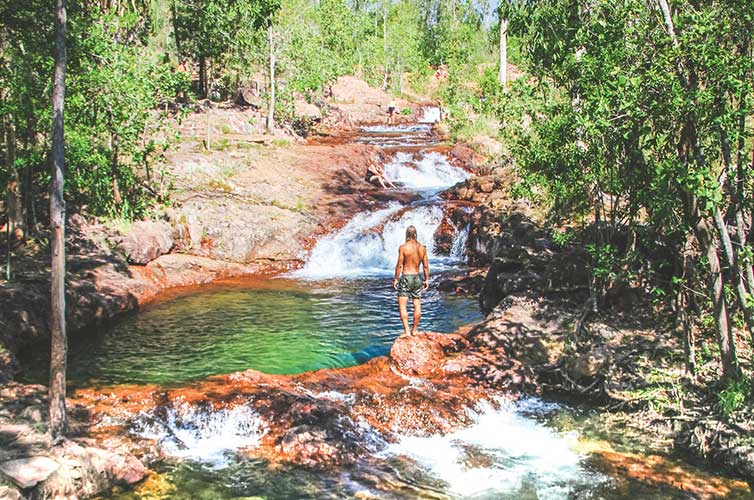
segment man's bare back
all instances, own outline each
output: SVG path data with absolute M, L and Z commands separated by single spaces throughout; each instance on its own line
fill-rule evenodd
M 404 327 L 404 334 L 417 334 L 418 324 L 421 317 L 421 292 L 428 288 L 429 272 L 429 267 L 427 251 L 425 246 L 420 244 L 416 239 L 416 229 L 411 225 L 406 232 L 406 242 L 400 246 L 393 284 L 398 293 L 398 300 L 400 316 Z M 414 309 L 413 320 L 413 327 L 409 333 L 407 306 L 409 297 L 412 299 Z M 420 267 L 422 268 L 423 279 L 420 278 Z
M 420 266 L 427 257 L 426 247 L 414 240 L 410 240 L 399 247 L 399 252 L 403 257 L 402 274 L 419 274 Z

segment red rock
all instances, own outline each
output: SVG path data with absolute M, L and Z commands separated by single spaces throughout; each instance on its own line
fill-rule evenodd
M 440 343 L 432 336 L 425 334 L 417 334 L 419 335 L 408 336 L 404 335 L 396 339 L 391 349 L 390 358 L 395 368 L 400 372 L 406 375 L 413 376 L 425 376 L 430 375 L 438 371 L 441 367 L 442 362 L 444 358 L 444 352 Z

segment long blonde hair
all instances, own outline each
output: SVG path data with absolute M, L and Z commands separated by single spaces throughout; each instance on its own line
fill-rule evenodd
M 406 241 L 412 240 L 416 241 L 417 239 L 417 231 L 415 227 L 416 226 L 410 225 L 406 230 Z

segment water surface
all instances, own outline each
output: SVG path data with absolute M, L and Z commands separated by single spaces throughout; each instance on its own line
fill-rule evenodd
M 69 354 L 69 378 L 73 387 L 127 383 L 173 384 L 249 369 L 278 374 L 290 374 L 319 369 L 352 366 L 376 356 L 387 354 L 394 339 L 402 332 L 391 277 L 383 277 L 366 279 L 306 281 L 291 279 L 239 281 L 231 285 L 216 285 L 198 293 L 183 296 L 152 306 L 137 314 L 127 316 L 110 326 L 98 328 L 72 339 Z M 438 292 L 433 285 L 424 295 L 422 329 L 449 332 L 481 318 L 475 300 Z M 45 381 L 45 350 L 36 349 L 23 366 L 31 368 L 25 375 L 28 380 Z

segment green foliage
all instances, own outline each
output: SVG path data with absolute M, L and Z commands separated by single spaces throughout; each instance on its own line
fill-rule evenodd
M 754 113 L 754 61 L 750 55 L 754 12 L 746 2 L 690 4 L 670 1 L 672 31 L 656 2 L 599 0 L 584 10 L 583 5 L 565 0 L 542 2 L 507 2 L 502 5 L 510 21 L 509 32 L 531 77 L 517 80 L 502 95 L 493 88 L 491 76 L 481 82 L 481 95 L 492 98 L 474 104 L 480 112 L 495 113 L 503 124 L 503 132 L 522 172 L 536 173 L 545 191 L 552 197 L 552 218 L 584 219 L 592 228 L 594 244 L 589 248 L 594 278 L 606 285 L 621 277 L 622 270 L 644 269 L 646 279 L 657 279 L 647 288 L 670 292 L 672 263 L 683 263 L 687 236 L 695 239 L 703 254 L 708 241 L 722 249 L 721 235 L 711 216 L 719 209 L 726 223 L 734 227 L 736 211 L 752 204 L 752 175 L 748 164 L 754 131 L 746 117 Z M 749 294 L 735 293 L 736 273 L 723 270 L 729 324 L 735 319 L 734 313 L 750 301 Z M 712 283 L 706 274 L 713 262 L 691 255 L 689 283 Z M 725 328 L 710 312 L 711 304 L 700 291 L 702 307 L 697 320 L 708 328 Z M 646 260 L 631 254 L 637 243 L 623 236 L 642 231 Z M 745 264 L 747 241 L 736 245 Z M 659 259 L 650 252 L 659 246 L 667 250 Z M 675 300 L 675 294 L 665 293 L 666 301 Z M 716 293 L 708 284 L 707 296 Z M 716 339 L 727 334 L 718 330 Z M 658 304 L 664 295 L 656 293 Z
M 737 410 L 741 408 L 747 400 L 751 400 L 754 386 L 751 379 L 746 378 L 743 378 L 730 381 L 726 387 L 718 393 L 718 402 L 724 415 L 729 416 Z
M 174 70 L 169 61 L 145 52 L 144 42 L 149 36 L 149 24 L 143 12 L 127 5 L 117 10 L 92 8 L 79 2 L 69 2 L 68 73 L 66 94 L 66 196 L 71 204 L 87 207 L 94 214 L 133 217 L 143 212 L 149 203 L 143 187 L 151 182 L 150 172 L 140 172 L 141 167 L 150 170 L 150 164 L 158 160 L 166 145 L 143 139 L 144 134 L 160 127 L 165 114 L 154 109 L 167 106 L 188 89 L 187 76 Z M 30 192 L 44 192 L 49 179 L 45 162 L 49 145 L 50 116 L 49 95 L 52 78 L 52 22 L 50 5 L 40 2 L 1 2 L 0 6 L 7 43 L 2 47 L 1 65 L 13 70 L 0 73 L 0 83 L 7 91 L 0 104 L 4 116 L 11 118 L 3 123 L 3 133 L 12 125 L 20 145 L 16 147 L 18 165 L 34 183 L 23 187 Z M 121 195 L 119 203 L 113 198 L 116 185 Z
M 574 237 L 574 232 L 567 230 L 561 231 L 553 231 L 551 235 L 552 242 L 560 247 L 564 247 L 570 244 Z

